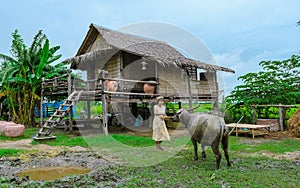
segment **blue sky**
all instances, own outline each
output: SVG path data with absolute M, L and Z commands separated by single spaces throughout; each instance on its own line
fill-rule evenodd
M 258 63 L 263 60 L 280 60 L 289 58 L 293 54 L 299 54 L 300 48 L 300 26 L 296 26 L 300 18 L 300 0 L 281 1 L 277 0 L 204 0 L 153 0 L 149 1 L 133 0 L 48 0 L 2 0 L 0 15 L 0 53 L 9 54 L 11 42 L 11 34 L 14 30 L 18 29 L 26 44 L 30 45 L 34 36 L 39 30 L 43 30 L 50 40 L 51 44 L 61 46 L 60 52 L 63 56 L 61 60 L 74 56 L 85 36 L 91 23 L 114 29 L 126 28 L 130 25 L 138 25 L 142 23 L 162 23 L 179 28 L 195 37 L 205 45 L 214 58 L 217 64 L 234 69 L 237 74 L 221 73 L 228 93 L 238 84 L 237 77 L 249 72 L 257 72 L 260 68 Z M 203 61 L 208 61 L 200 54 L 193 54 L 194 58 Z

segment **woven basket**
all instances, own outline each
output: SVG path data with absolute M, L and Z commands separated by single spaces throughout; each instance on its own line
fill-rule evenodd
M 155 90 L 155 86 L 151 84 L 144 84 L 143 89 L 146 94 L 154 94 Z
M 109 91 L 114 92 L 116 91 L 118 87 L 118 83 L 115 81 L 107 81 L 106 80 L 105 85 Z

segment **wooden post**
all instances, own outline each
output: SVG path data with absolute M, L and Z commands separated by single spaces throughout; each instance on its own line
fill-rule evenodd
M 91 105 L 90 104 L 90 100 L 87 100 L 87 117 L 85 118 L 90 119 L 91 115 L 91 109 L 90 111 Z
M 216 106 L 217 104 L 217 110 L 216 108 L 217 112 L 220 112 L 219 105 L 219 101 L 218 103 L 220 94 L 219 91 L 219 86 L 217 80 L 217 74 L 215 70 L 214 72 L 214 81 L 213 79 L 214 84 L 217 84 L 215 85 L 216 89 L 216 93 L 217 95 L 215 101 Z M 211 85 L 210 83 L 209 85 Z
M 288 128 L 285 124 L 286 116 L 286 112 L 287 108 L 285 107 L 283 107 L 283 130 L 287 130 Z
M 152 114 L 149 119 L 150 119 L 149 122 L 150 120 L 149 124 L 149 128 L 151 128 L 152 130 L 153 127 L 154 115 L 155 117 L 154 112 L 154 107 L 156 103 L 155 102 L 151 102 L 150 105 L 150 113 Z
M 159 76 L 158 73 L 159 75 L 158 70 L 158 64 L 159 63 L 155 62 L 155 81 L 158 82 L 159 82 Z M 158 94 L 160 93 L 159 86 L 160 85 L 156 85 L 155 89 L 155 93 Z
M 68 81 L 67 79 L 68 83 L 68 95 L 69 97 L 72 93 L 72 87 L 71 72 L 72 72 L 69 68 L 67 71 L 68 77 Z M 69 117 L 69 132 L 72 132 L 73 130 L 73 123 L 72 114 L 73 108 L 74 107 L 70 106 Z
M 180 102 L 178 102 L 178 108 L 181 109 L 182 107 L 182 103 Z
M 251 106 L 252 110 L 252 124 L 255 124 L 256 118 L 255 110 L 255 106 Z
M 188 81 L 188 87 L 189 101 L 189 107 L 191 110 L 192 106 L 192 94 L 191 85 L 191 81 L 190 74 L 187 68 L 186 67 L 186 71 L 188 80 L 187 83 Z
M 73 130 L 73 123 L 72 116 L 73 106 L 68 107 L 70 108 L 69 115 L 69 132 L 72 132 Z
M 72 91 L 72 83 L 71 74 L 72 70 L 68 69 L 67 71 L 68 79 L 67 78 L 68 86 L 68 96 L 71 95 Z
M 122 79 L 123 77 L 124 62 L 123 61 L 123 53 L 121 50 L 119 53 L 120 64 L 118 78 Z M 121 81 L 119 81 L 118 84 L 121 91 L 123 91 L 124 85 L 125 84 Z
M 44 126 L 43 125 L 43 106 L 44 92 L 44 84 L 45 78 L 43 77 L 42 79 L 41 92 L 40 107 L 40 127 Z
M 107 72 L 108 71 L 100 70 L 99 73 L 99 78 L 101 83 L 102 93 L 102 107 L 103 123 L 103 129 L 106 136 L 108 135 L 108 130 L 107 123 L 108 125 L 107 114 L 107 103 L 106 94 L 104 92 L 105 88 L 104 85 L 105 79 Z
M 281 104 L 279 106 L 279 123 L 280 127 L 279 127 L 282 132 L 283 130 L 283 126 L 284 122 L 283 111 Z

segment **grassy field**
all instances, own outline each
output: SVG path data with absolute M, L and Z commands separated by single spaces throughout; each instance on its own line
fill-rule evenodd
M 278 159 L 262 154 L 267 152 L 271 156 L 280 156 L 289 152 L 300 151 L 300 141 L 292 139 L 268 140 L 259 137 L 260 142 L 255 142 L 251 138 L 230 137 L 230 144 L 229 148 L 231 161 L 233 162 L 233 167 L 227 167 L 226 162 L 224 157 L 222 158 L 220 171 L 215 169 L 215 158 L 210 149 L 206 149 L 208 158 L 205 160 L 192 161 L 193 155 L 192 145 L 188 138 L 177 138 L 170 142 L 162 143 L 166 150 L 161 152 L 154 152 L 154 144 L 150 137 L 126 135 L 127 134 L 112 134 L 108 137 L 102 136 L 86 137 L 86 138 L 58 133 L 56 140 L 48 141 L 43 143 L 53 146 L 76 146 L 89 147 L 97 151 L 105 156 L 122 158 L 122 160 L 126 161 L 127 165 L 116 164 L 115 166 L 103 170 L 108 174 L 113 174 L 124 180 L 118 187 L 299 187 L 300 166 L 299 159 L 295 160 L 285 159 Z M 15 156 L 24 151 L 11 149 L 0 149 L 0 157 L 4 156 Z M 29 138 L 37 129 L 27 129 L 25 136 L 19 139 Z M 177 150 L 174 149 L 173 145 L 178 146 L 184 146 Z M 103 182 L 103 186 L 109 186 L 109 182 Z M 5 140 L 2 136 L 0 142 Z M 245 139 L 251 142 L 244 142 Z M 127 162 L 131 160 L 135 163 Z

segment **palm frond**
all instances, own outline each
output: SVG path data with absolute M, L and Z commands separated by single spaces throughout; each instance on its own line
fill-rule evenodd
M 3 61 L 16 62 L 14 63 L 18 62 L 13 58 L 7 55 L 3 54 L 0 53 L 0 59 L 5 60 Z
M 32 54 L 36 54 L 41 50 L 43 45 L 47 38 L 45 34 L 43 34 L 42 30 L 39 30 L 37 34 L 35 36 L 30 48 L 29 49 L 29 53 Z
M 15 30 L 12 35 L 13 37 L 13 39 L 11 49 L 10 51 L 13 56 L 14 57 L 18 59 L 22 57 L 23 53 L 23 51 L 26 47 L 26 46 L 23 41 L 23 40 L 20 35 L 19 36 L 18 30 Z
M 49 40 L 47 39 L 43 47 L 43 48 L 40 61 L 39 65 L 37 69 L 36 74 L 36 75 L 39 80 L 42 76 L 44 67 L 46 66 L 49 55 Z

